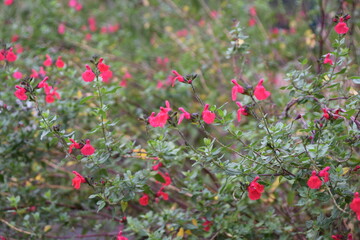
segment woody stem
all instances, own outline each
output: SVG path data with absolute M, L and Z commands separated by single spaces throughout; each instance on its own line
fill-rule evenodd
M 103 109 L 103 105 L 102 96 L 100 88 L 98 84 L 96 84 L 96 85 L 98 92 L 99 99 L 101 112 L 100 113 L 101 123 L 101 127 L 104 140 L 106 148 L 110 154 L 111 150 L 107 144 L 107 140 L 105 127 L 103 113 L 102 115 Z M 98 75 L 96 75 L 97 83 L 99 80 Z

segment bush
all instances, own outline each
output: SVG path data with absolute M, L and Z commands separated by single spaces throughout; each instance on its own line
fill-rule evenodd
M 360 120 L 358 51 L 355 44 L 359 41 L 359 3 L 351 0 L 330 3 L 302 1 L 292 4 L 287 1 L 181 1 L 175 0 L 111 1 L 44 1 L 5 1 L 0 11 L 2 15 L 0 62 L 1 71 L 0 114 L 2 141 L 0 148 L 0 180 L 1 184 L 0 239 L 301 239 L 355 239 L 360 233 L 356 227 L 360 218 L 359 176 Z

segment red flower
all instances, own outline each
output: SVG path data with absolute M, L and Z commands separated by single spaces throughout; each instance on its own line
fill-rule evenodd
M 92 32 L 96 31 L 97 28 L 96 23 L 96 19 L 93 17 L 89 17 L 88 20 L 89 27 Z
M 207 109 L 209 109 L 209 104 L 206 104 L 202 113 L 202 117 L 205 123 L 210 124 L 214 122 L 216 116 L 215 113 L 213 113 Z
M 79 189 L 81 184 L 82 183 L 86 183 L 86 179 L 81 175 L 77 172 L 76 171 L 72 171 L 72 173 L 76 175 L 72 180 L 72 185 L 75 189 Z
M 47 85 L 46 81 L 50 78 L 46 76 L 40 83 L 39 81 L 39 85 L 38 83 L 37 88 L 43 88 Z
M 102 77 L 102 81 L 106 83 L 108 83 L 110 79 L 113 75 L 113 72 L 111 70 L 107 70 L 107 71 L 100 73 L 100 77 Z
M 352 210 L 356 213 L 358 221 L 359 219 L 360 221 L 360 199 L 359 194 L 357 191 L 354 195 L 354 198 L 350 204 L 350 206 L 351 210 Z
M 328 53 L 325 57 L 323 62 L 324 64 L 328 64 L 333 65 L 333 62 L 330 58 L 330 53 Z
M 152 167 L 153 172 L 154 171 L 158 171 L 159 168 L 163 166 L 163 165 L 160 161 L 159 163 L 153 166 Z
M 119 231 L 118 236 L 117 234 L 117 239 L 115 240 L 128 240 L 128 238 L 123 236 L 122 235 L 122 231 Z
M 237 93 L 241 93 L 241 94 L 245 92 L 243 87 L 239 85 L 235 79 L 232 79 L 231 82 L 235 85 L 232 89 L 232 100 L 235 101 L 236 101 Z
M 101 58 L 100 57 L 97 67 L 100 72 L 104 72 L 108 71 L 110 67 L 107 65 L 103 63 L 103 60 L 105 59 Z
M 26 94 L 26 89 L 21 87 L 17 85 L 14 87 L 17 89 L 14 93 L 15 96 L 20 100 L 27 100 L 28 96 Z
M 255 17 L 257 14 L 256 9 L 253 5 L 249 10 L 249 12 L 250 16 Z
M 149 201 L 149 196 L 148 195 L 144 193 L 143 195 L 139 200 L 140 205 L 144 206 L 148 205 Z
M 45 100 L 47 103 L 51 103 L 55 101 L 55 96 L 58 99 L 60 99 L 60 95 L 57 91 L 56 92 L 57 88 L 52 88 L 54 87 L 48 86 L 45 82 L 45 91 L 46 95 Z
M 177 72 L 178 71 L 172 70 L 172 73 L 176 75 L 175 76 L 172 80 L 172 86 L 173 88 L 176 81 L 177 80 L 180 82 L 185 82 L 185 81 L 184 77 Z
M 46 74 L 46 72 L 42 66 L 41 66 L 39 70 L 39 74 L 45 76 Z
M 51 58 L 47 53 L 46 58 L 46 59 L 43 63 L 43 65 L 47 67 L 52 65 L 52 59 Z
M 248 25 L 251 27 L 255 25 L 256 23 L 256 19 L 254 18 L 250 18 L 248 22 Z
M 259 100 L 264 100 L 268 98 L 271 94 L 270 92 L 266 90 L 262 84 L 263 84 L 264 80 L 262 79 L 260 79 L 260 80 L 255 88 L 254 93 L 255 97 Z
M 90 144 L 90 140 L 88 139 L 87 138 L 86 143 L 81 149 L 81 153 L 86 156 L 90 156 L 90 155 L 94 154 L 95 150 L 95 148 Z
M 82 75 L 83 80 L 86 82 L 92 82 L 95 78 L 96 77 L 92 70 L 91 69 L 89 65 L 86 65 L 86 69 L 87 69 Z
M 79 149 L 81 148 L 81 145 L 74 140 L 70 138 L 69 140 L 73 143 L 69 146 L 69 148 L 68 152 L 71 153 L 72 153 L 72 149 L 74 148 Z
M 328 166 L 326 167 L 322 170 L 320 171 L 318 175 L 320 176 L 318 177 L 322 177 L 324 178 L 324 182 L 328 182 L 329 180 L 329 172 L 328 172 L 330 169 L 330 167 Z
M 8 6 L 13 4 L 13 0 L 4 0 L 4 4 Z
M 309 188 L 314 189 L 319 189 L 321 187 L 322 183 L 318 176 L 315 175 L 317 175 L 316 171 L 313 171 L 312 174 L 312 176 L 308 179 L 307 184 Z
M 63 61 L 61 56 L 59 56 L 56 62 L 56 66 L 59 68 L 63 68 L 65 65 L 65 63 Z
M 340 20 L 334 28 L 335 31 L 339 34 L 345 34 L 347 33 L 349 29 L 344 21 L 343 17 L 342 19 L 341 17 Z
M 21 79 L 22 77 L 22 73 L 18 71 L 17 71 L 13 73 L 13 77 L 16 79 Z
M 239 109 L 237 111 L 237 119 L 239 123 L 241 120 L 241 115 L 246 115 L 244 116 L 248 115 L 248 114 L 245 108 L 243 108 L 240 102 L 236 102 L 236 103 L 239 107 Z
M 323 110 L 323 117 L 329 120 L 330 118 L 330 116 L 326 108 L 321 109 Z
M 167 186 L 171 184 L 172 181 L 171 178 L 168 173 L 163 174 L 163 173 L 159 171 L 158 174 L 162 176 L 162 177 L 165 181 L 165 183 L 160 183 L 164 186 Z
M 5 50 L 3 49 L 1 50 L 0 51 L 0 61 L 6 60 L 5 59 Z
M 15 54 L 14 52 L 13 54 L 13 50 L 11 47 L 6 53 L 6 59 L 7 61 L 12 62 L 16 61 L 17 57 Z
M 161 187 L 159 191 L 157 192 L 156 196 L 160 198 L 161 196 L 164 200 L 168 201 L 166 200 L 169 200 L 169 197 L 167 193 L 163 192 L 164 187 Z
M 32 74 L 29 76 L 33 78 L 38 78 L 39 76 L 38 72 L 36 70 L 32 69 Z
M 331 236 L 333 240 L 342 240 L 343 236 L 341 235 L 333 235 Z
M 65 33 L 66 27 L 64 23 L 60 23 L 58 26 L 58 33 L 62 35 Z
M 210 231 L 211 226 L 213 225 L 213 222 L 206 219 L 205 218 L 206 221 L 201 225 L 205 228 L 202 229 L 207 232 Z
M 178 125 L 182 122 L 184 118 L 189 119 L 191 118 L 190 112 L 189 114 L 188 112 L 184 110 L 185 109 L 181 107 L 178 109 L 182 112 L 179 117 L 178 124 Z
M 168 112 L 172 110 L 168 101 L 165 101 L 166 108 L 162 107 L 160 107 L 160 111 L 154 118 L 154 112 L 150 115 L 149 120 L 149 124 L 153 127 L 164 127 L 169 117 Z
M 260 199 L 261 195 L 264 190 L 264 185 L 262 185 L 257 182 L 260 178 L 259 176 L 258 176 L 254 178 L 254 179 L 250 184 L 247 190 L 248 190 L 248 195 L 251 200 L 256 200 Z

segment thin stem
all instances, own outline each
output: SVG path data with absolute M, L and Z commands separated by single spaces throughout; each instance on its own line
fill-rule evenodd
M 100 88 L 98 84 L 96 84 L 96 85 L 98 92 L 99 99 L 101 111 L 100 115 L 101 117 L 101 124 L 102 132 L 105 143 L 105 145 L 109 153 L 111 153 L 111 150 L 107 144 L 107 140 L 105 127 L 104 122 L 104 118 L 102 113 L 103 109 L 103 105 L 102 96 Z M 96 78 L 98 82 L 99 80 L 98 75 L 96 75 Z
M 203 106 L 205 105 L 203 101 L 201 99 L 196 92 L 195 87 L 194 88 L 193 83 L 189 84 L 191 85 L 194 95 L 198 102 Z
M 34 235 L 34 233 L 24 230 L 21 229 L 11 224 L 5 220 L 1 218 L 0 219 L 1 223 L 2 222 L 12 229 L 18 232 L 20 232 L 24 234 L 30 235 Z

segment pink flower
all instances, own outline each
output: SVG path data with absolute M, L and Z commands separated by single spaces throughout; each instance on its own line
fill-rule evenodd
M 73 143 L 69 146 L 69 148 L 68 152 L 71 153 L 72 153 L 73 148 L 80 149 L 81 148 L 81 144 L 77 143 L 74 139 L 70 138 L 69 140 Z
M 87 138 L 86 143 L 81 149 L 81 153 L 86 156 L 89 156 L 94 154 L 95 150 L 95 148 L 90 144 L 90 140 L 88 139 Z
M 339 34 L 346 34 L 348 32 L 349 28 L 348 28 L 346 23 L 345 23 L 343 18 L 340 18 L 340 20 L 334 28 L 335 31 Z
M 29 76 L 33 78 L 38 78 L 39 76 L 38 72 L 34 69 L 32 69 L 32 74 Z
M 117 239 L 115 240 L 128 240 L 128 238 L 123 236 L 122 235 L 122 231 L 119 231 L 118 236 L 117 234 Z
M 13 4 L 13 0 L 4 0 L 4 4 L 8 6 Z
M 254 18 L 250 18 L 248 22 L 248 26 L 252 27 L 253 26 L 256 24 L 256 19 Z
M 13 77 L 16 79 L 21 79 L 22 77 L 22 73 L 18 71 L 17 71 L 13 73 Z
M 360 199 L 359 194 L 357 191 L 354 195 L 354 199 L 352 201 L 349 206 L 350 206 L 350 209 L 356 213 L 358 221 L 359 219 L 360 221 Z
M 330 58 L 330 53 L 328 53 L 325 57 L 323 63 L 326 64 L 333 65 L 333 62 Z
M 43 88 L 47 85 L 44 84 L 48 84 L 45 82 L 50 78 L 46 76 L 40 83 L 39 81 L 39 85 L 38 83 L 37 88 Z
M 160 111 L 155 117 L 154 114 L 155 114 L 154 112 L 150 115 L 149 120 L 149 124 L 153 127 L 164 127 L 167 122 L 167 121 L 169 117 L 168 112 L 172 110 L 168 101 L 165 101 L 166 108 L 162 107 L 160 107 Z
M 88 22 L 90 31 L 94 32 L 94 30 L 95 32 L 97 28 L 96 23 L 96 19 L 94 17 L 90 17 L 89 19 L 88 17 Z
M 239 85 L 235 79 L 232 79 L 231 81 L 234 85 L 231 92 L 232 92 L 232 100 L 235 101 L 236 101 L 237 95 L 237 93 L 239 93 L 243 94 L 245 92 L 244 89 L 241 85 Z
M 41 66 L 39 70 L 39 74 L 45 76 L 46 74 L 46 72 L 42 66 Z
M 312 174 L 312 176 L 308 179 L 307 184 L 309 188 L 314 189 L 319 189 L 321 187 L 322 183 L 318 176 L 315 175 L 317 175 L 316 171 L 313 171 Z
M 56 62 L 56 66 L 59 68 L 63 68 L 65 65 L 65 63 L 63 61 L 61 56 L 58 56 L 58 58 Z
M 72 173 L 76 175 L 72 180 L 72 185 L 75 189 L 79 189 L 81 184 L 82 183 L 86 183 L 86 179 L 81 175 L 77 172 L 76 171 L 72 171 Z
M 6 53 L 6 60 L 9 62 L 13 62 L 17 60 L 17 57 L 13 51 L 13 50 L 11 47 Z
M 264 80 L 262 79 L 260 79 L 260 80 L 255 88 L 254 93 L 255 97 L 259 100 L 264 100 L 268 98 L 271 94 L 270 92 L 266 90 L 262 84 L 263 84 Z
M 215 113 L 213 113 L 207 109 L 209 109 L 209 104 L 206 104 L 202 113 L 202 117 L 205 123 L 210 124 L 214 122 L 216 116 Z
M 243 108 L 240 102 L 236 102 L 237 106 L 238 104 L 239 109 L 237 111 L 237 119 L 239 123 L 241 120 L 241 115 L 246 115 L 244 116 L 248 115 L 247 110 L 246 112 L 246 108 Z
M 55 101 L 55 96 L 58 99 L 60 99 L 60 95 L 56 90 L 58 89 L 56 88 L 49 87 L 49 91 L 48 89 L 46 85 L 45 84 L 45 88 L 46 94 L 45 100 L 47 103 L 51 103 Z
M 253 5 L 249 10 L 249 12 L 250 16 L 255 17 L 257 14 L 256 9 Z
M 172 80 L 172 86 L 173 88 L 176 81 L 177 80 L 180 82 L 185 82 L 185 81 L 184 77 L 177 72 L 178 71 L 172 70 L 172 73 L 176 75 L 175 76 Z
M 108 83 L 110 80 L 111 77 L 112 79 L 113 73 L 111 70 L 107 70 L 107 71 L 100 73 L 100 77 L 101 77 L 103 82 Z
M 12 36 L 11 41 L 11 42 L 15 42 L 19 40 L 19 35 L 16 34 Z
M 14 93 L 14 94 L 18 99 L 23 101 L 26 100 L 27 100 L 28 96 L 26 94 L 26 89 L 21 87 L 17 85 L 14 87 L 17 89 Z
M 324 178 L 324 182 L 328 182 L 329 180 L 329 175 L 330 175 L 328 171 L 330 170 L 330 167 L 328 166 L 326 167 L 322 170 L 320 171 L 318 175 L 319 177 L 323 177 Z
M 104 63 L 103 62 L 103 58 L 100 58 L 97 67 L 100 72 L 104 72 L 108 71 L 110 67 Z
M 190 112 L 189 114 L 188 112 L 184 110 L 185 109 L 181 107 L 178 109 L 182 112 L 179 117 L 178 124 L 178 125 L 182 122 L 184 118 L 189 119 L 191 118 Z
M 257 182 L 260 178 L 258 175 L 257 177 L 255 177 L 253 181 L 252 181 L 248 187 L 248 195 L 251 200 L 257 200 L 261 198 L 261 195 L 264 190 L 264 185 L 262 185 Z
M 144 193 L 143 195 L 139 200 L 140 205 L 144 206 L 148 205 L 149 201 L 149 196 L 148 195 Z
M 92 82 L 95 78 L 96 77 L 92 70 L 91 70 L 90 66 L 86 64 L 86 69 L 87 69 L 82 75 L 82 77 L 85 82 Z
M 152 167 L 153 172 L 154 171 L 158 171 L 159 168 L 163 166 L 163 165 L 160 161 L 159 163 L 153 166 Z
M 58 26 L 58 30 L 57 28 L 59 34 L 63 35 L 65 33 L 66 27 L 64 23 L 60 23 Z
M 51 57 L 47 54 L 46 55 L 46 59 L 43 63 L 43 65 L 47 67 L 52 65 L 52 61 Z

